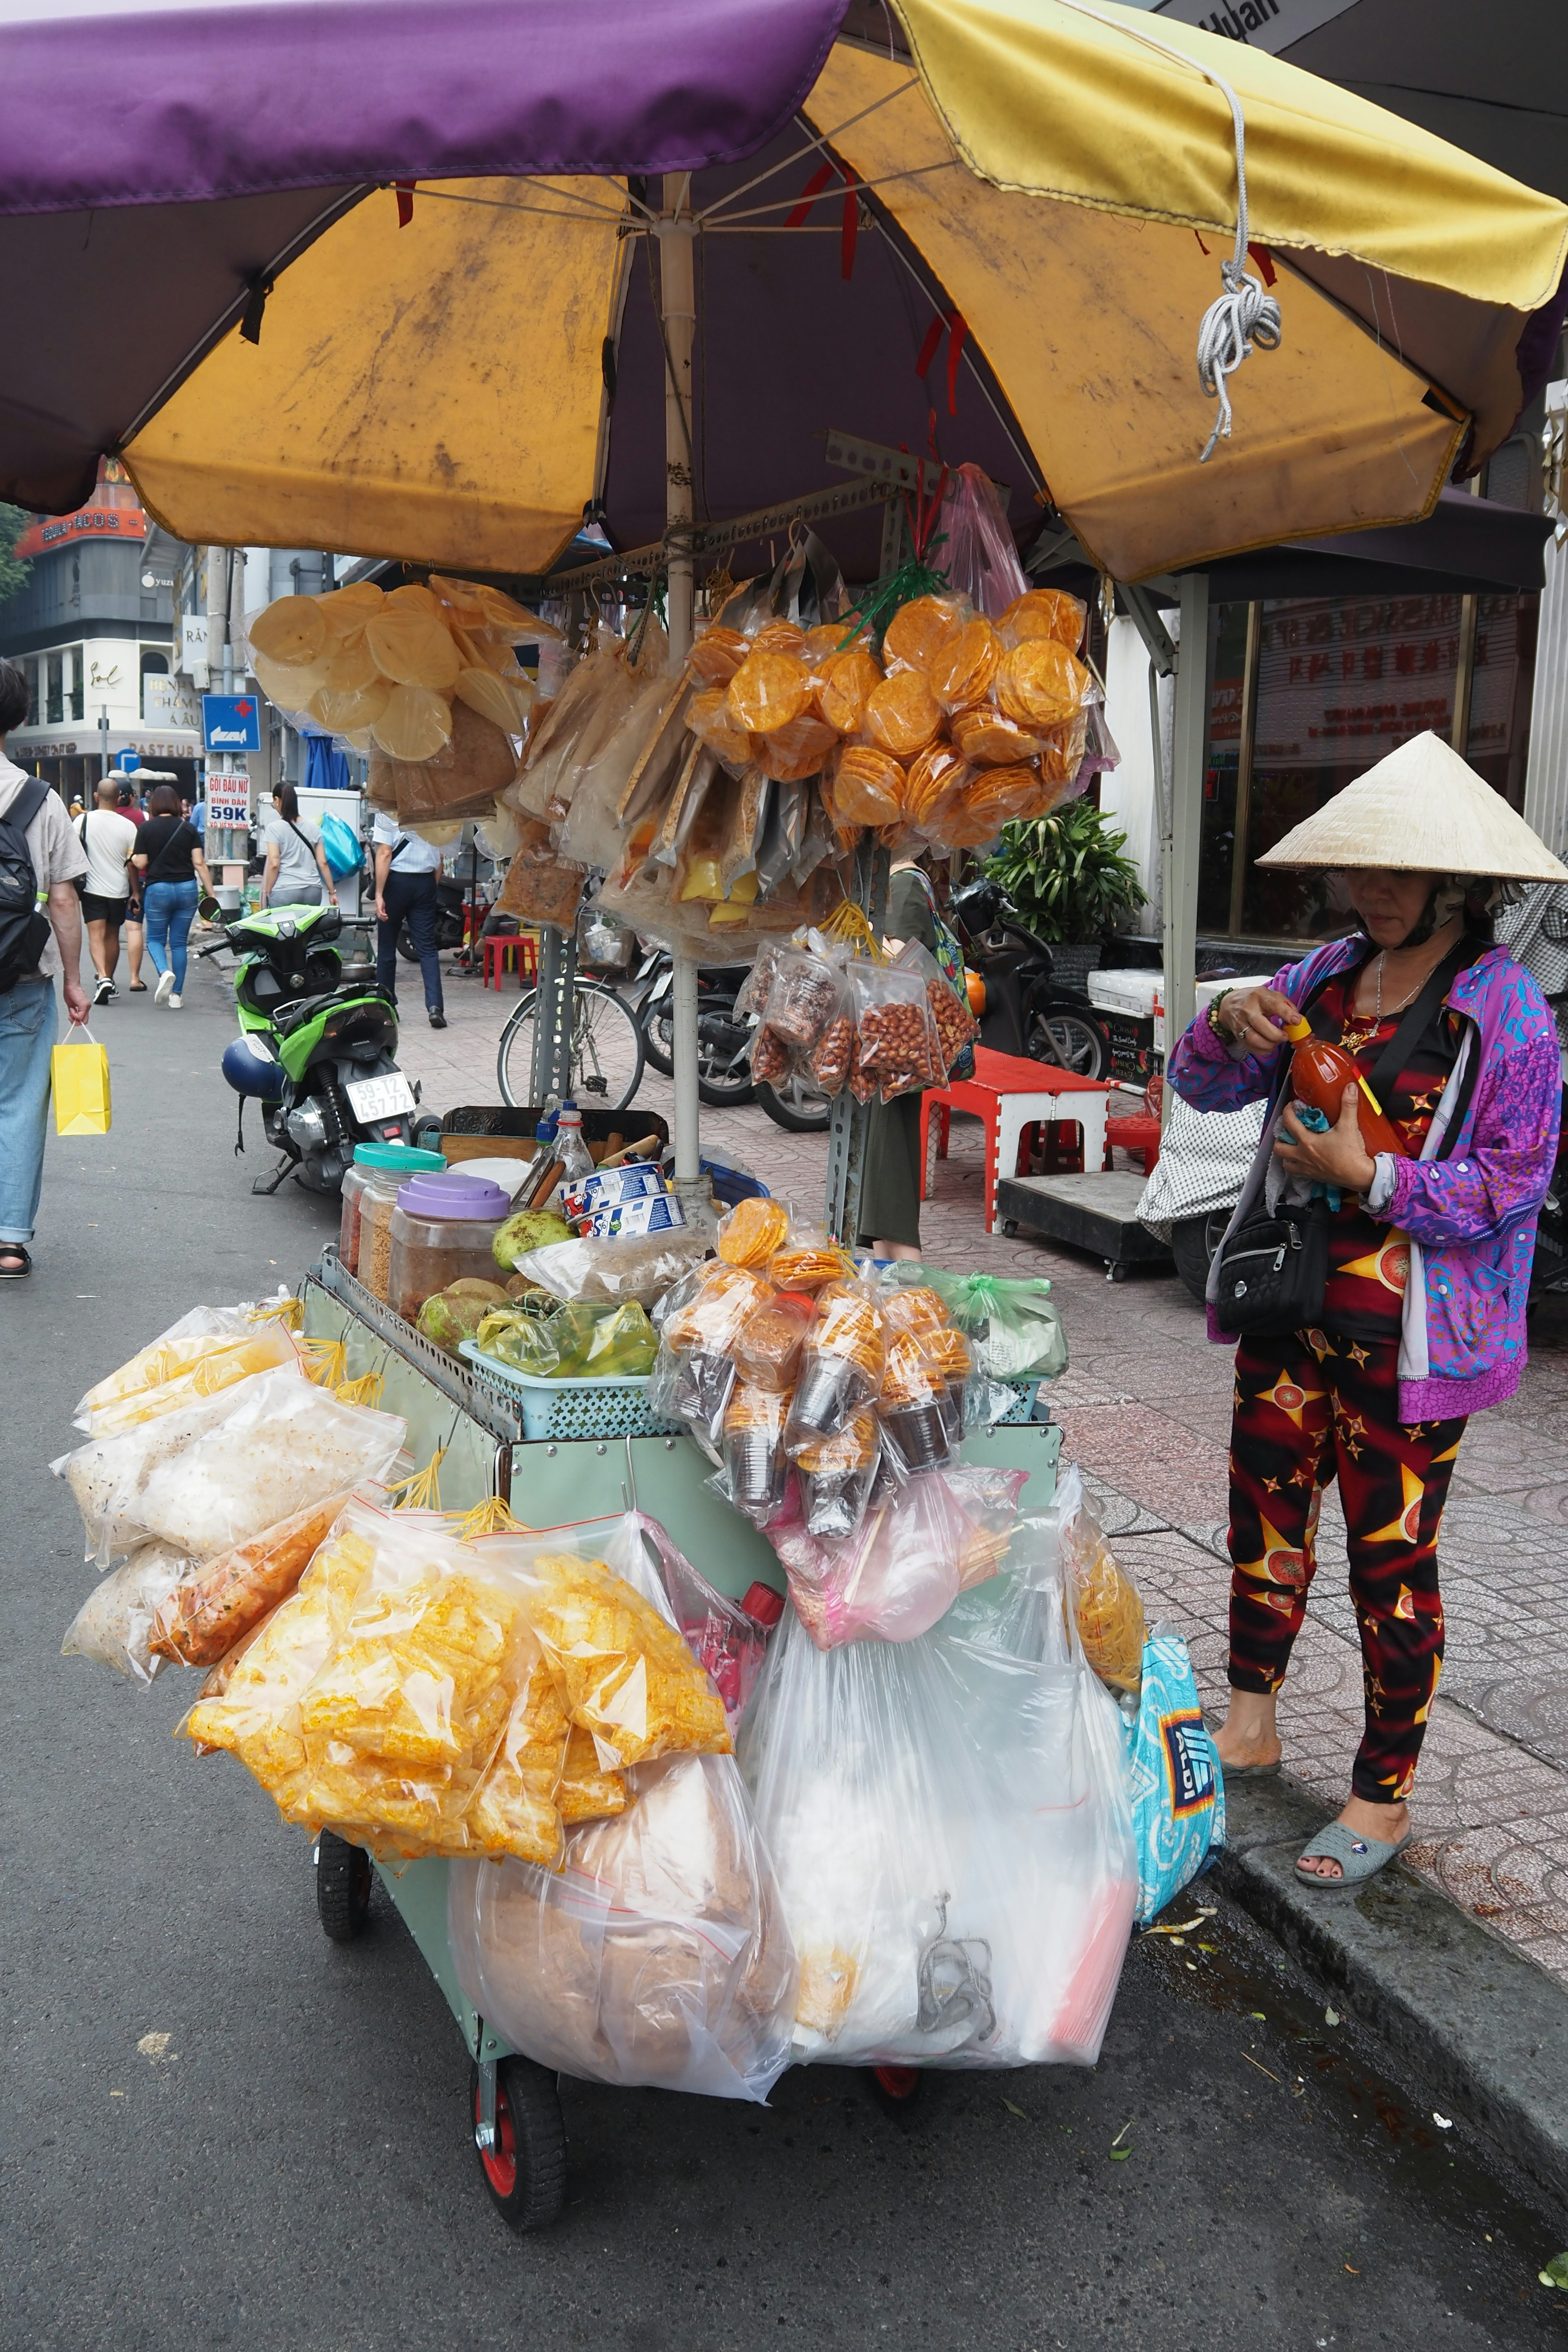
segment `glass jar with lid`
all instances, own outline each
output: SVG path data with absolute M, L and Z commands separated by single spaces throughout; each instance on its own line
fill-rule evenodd
M 511 1211 L 510 1196 L 502 1187 L 486 1179 L 448 1171 L 414 1175 L 401 1185 L 392 1213 L 387 1301 L 404 1318 L 414 1322 L 426 1300 L 462 1277 L 495 1280 L 497 1269 L 492 1249 L 494 1236 Z
M 342 1265 L 384 1301 L 390 1251 L 390 1218 L 398 1188 L 416 1172 L 439 1172 L 447 1165 L 442 1154 L 398 1145 L 361 1144 L 342 1179 L 339 1255 Z

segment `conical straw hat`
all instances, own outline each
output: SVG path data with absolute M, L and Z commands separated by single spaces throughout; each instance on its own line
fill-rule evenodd
M 1373 766 L 1256 860 L 1265 867 L 1380 868 L 1534 881 L 1568 882 L 1568 871 L 1521 817 L 1440 738 L 1429 731 L 1415 737 Z

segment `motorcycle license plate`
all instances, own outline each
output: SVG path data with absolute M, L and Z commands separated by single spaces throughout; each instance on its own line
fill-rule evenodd
M 362 1125 L 415 1110 L 415 1098 L 408 1081 L 400 1072 L 349 1083 L 345 1089 L 356 1118 Z

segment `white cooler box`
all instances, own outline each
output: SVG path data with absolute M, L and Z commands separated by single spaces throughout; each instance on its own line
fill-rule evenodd
M 1085 986 L 1091 1003 L 1101 1011 L 1121 1016 L 1122 1020 L 1152 1021 L 1152 1049 L 1163 1054 L 1165 1049 L 1163 993 L 1164 977 L 1162 970 L 1137 969 L 1090 971 Z M 1221 991 L 1242 990 L 1271 984 L 1272 973 L 1230 977 L 1201 977 L 1196 983 L 1196 1005 L 1201 1012 Z

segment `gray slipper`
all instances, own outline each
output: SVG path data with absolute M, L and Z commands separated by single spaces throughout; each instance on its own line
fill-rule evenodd
M 1226 1764 L 1215 1756 L 1226 1782 L 1230 1783 L 1278 1776 L 1281 1772 L 1282 1764 L 1279 1759 L 1271 1763 L 1237 1766 Z
M 1319 1889 L 1335 1889 L 1364 1882 L 1377 1874 L 1412 1843 L 1413 1832 L 1395 1843 L 1360 1837 L 1341 1821 L 1332 1822 L 1304 1848 L 1295 1865 L 1299 1882 Z M 1331 1859 L 1340 1863 L 1342 1876 L 1334 1879 L 1302 1868 L 1303 1863 L 1315 1858 Z

